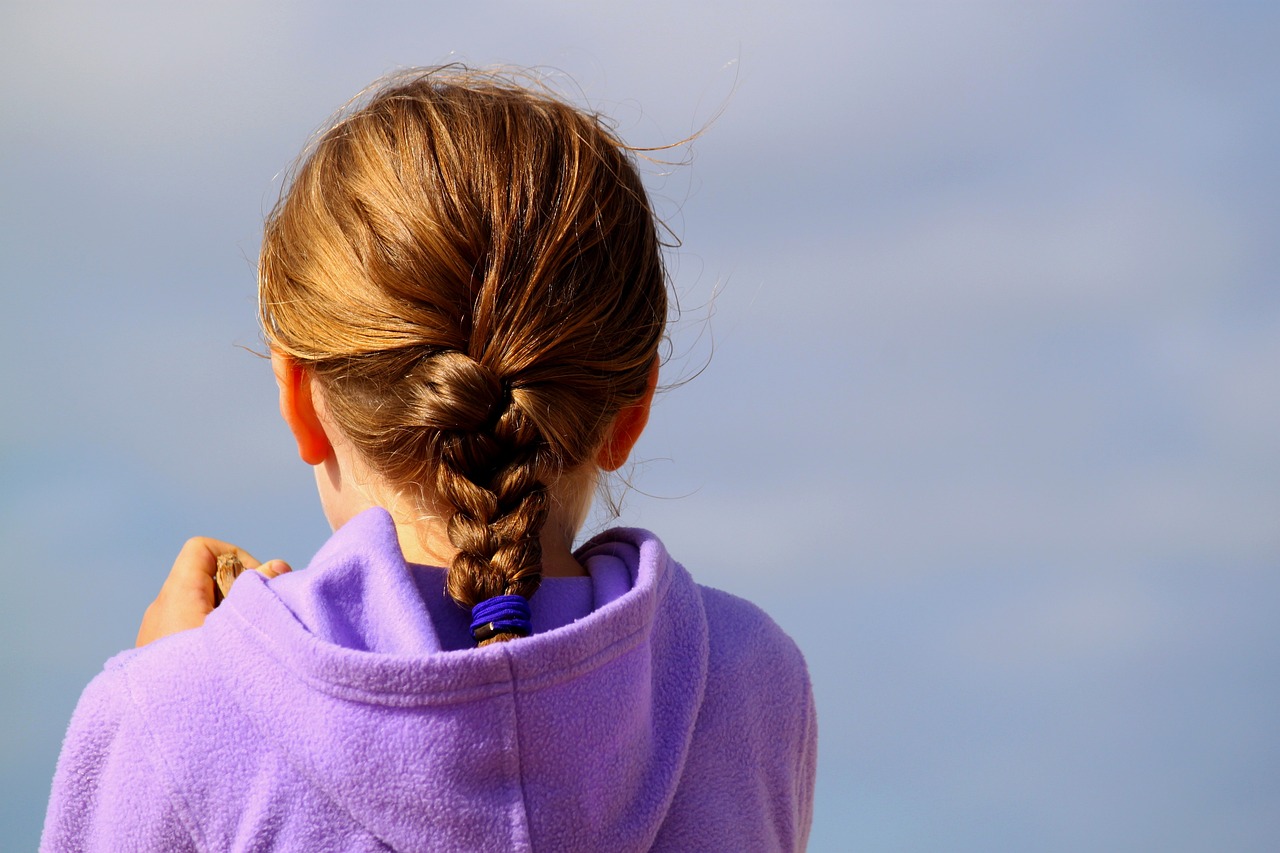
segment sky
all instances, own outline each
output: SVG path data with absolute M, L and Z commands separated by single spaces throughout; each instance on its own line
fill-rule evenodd
M 378 76 L 401 67 L 455 61 L 540 67 L 579 103 L 606 113 L 635 146 L 696 140 L 643 170 L 659 212 L 680 242 L 668 259 L 679 307 L 659 398 L 633 467 L 610 488 L 623 501 L 622 523 L 653 528 L 699 581 L 757 601 L 797 640 L 811 667 L 821 732 L 813 851 L 1275 850 L 1280 838 L 1280 400 L 1280 108 L 1280 11 L 1265 3 L 796 2 L 620 3 L 5 3 L 0 20 L 0 572 L 0 836 L 20 850 L 35 847 L 60 741 L 80 691 L 111 654 L 132 644 L 140 617 L 186 537 L 209 534 L 302 565 L 328 534 L 310 476 L 281 425 L 255 325 L 254 268 L 261 223 L 294 156 L 333 111 Z M 601 511 L 586 532 L 614 523 Z

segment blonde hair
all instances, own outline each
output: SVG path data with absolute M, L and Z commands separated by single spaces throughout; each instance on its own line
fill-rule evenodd
M 449 570 L 448 593 L 465 608 L 504 593 L 531 596 L 541 581 L 540 533 L 548 511 L 548 489 L 560 476 L 592 460 L 614 415 L 644 397 L 667 317 L 666 281 L 655 219 L 630 151 L 599 119 L 510 76 L 450 67 L 391 78 L 321 136 L 266 221 L 259 276 L 259 314 L 268 345 L 304 363 L 319 381 L 331 419 L 375 471 L 402 491 L 425 488 L 446 511 L 449 540 L 458 551 Z

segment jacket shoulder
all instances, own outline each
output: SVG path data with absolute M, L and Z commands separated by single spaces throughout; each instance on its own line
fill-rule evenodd
M 704 694 L 679 793 L 657 849 L 680 849 L 689 838 L 702 837 L 710 848 L 754 850 L 803 850 L 811 822 L 816 766 L 816 717 L 810 679 L 803 655 L 794 641 L 760 607 L 723 591 L 700 586 L 709 639 L 707 675 Z M 714 779 L 725 780 L 723 784 L 707 784 Z
M 710 639 L 710 656 L 711 678 L 734 678 L 768 672 L 777 682 L 777 692 L 792 694 L 794 700 L 810 690 L 807 666 L 802 653 L 792 638 L 763 610 L 751 602 L 717 589 L 699 586 Z M 756 693 L 762 685 L 752 683 L 744 686 Z
M 144 716 L 134 703 L 123 670 L 133 652 L 110 660 L 105 668 L 83 691 L 63 742 L 50 795 L 40 849 L 46 851 L 117 849 L 120 839 L 127 839 L 139 849 L 194 850 L 193 827 L 175 797 Z

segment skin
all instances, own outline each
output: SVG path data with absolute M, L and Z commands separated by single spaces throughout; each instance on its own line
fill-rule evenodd
M 314 469 L 321 503 L 331 527 L 335 530 L 359 513 L 376 505 L 387 508 L 396 524 L 402 550 L 407 562 L 448 566 L 456 552 L 448 539 L 442 514 L 434 511 L 430 500 L 412 502 L 380 479 L 356 454 L 326 416 L 321 389 L 305 366 L 289 356 L 272 350 L 271 360 L 279 391 L 280 411 L 294 438 L 300 458 Z M 579 576 L 586 573 L 572 555 L 572 542 L 589 509 L 591 495 L 600 471 L 614 471 L 625 463 L 647 423 L 658 376 L 658 362 L 654 362 L 645 399 L 618 412 L 592 462 L 566 474 L 551 487 L 552 506 L 542 532 L 543 576 Z M 173 633 L 200 626 L 213 608 L 217 556 L 233 550 L 246 568 L 274 577 L 292 570 L 282 559 L 262 563 L 237 546 L 211 538 L 197 537 L 186 541 L 159 593 L 144 614 L 137 639 L 139 647 Z

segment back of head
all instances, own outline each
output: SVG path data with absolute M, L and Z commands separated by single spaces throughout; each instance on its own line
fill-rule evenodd
M 540 532 L 547 515 L 549 486 L 591 461 L 616 413 L 643 398 L 667 318 L 666 286 L 655 220 L 629 150 L 597 120 L 542 91 L 502 76 L 449 68 L 394 78 L 320 137 L 267 221 L 260 266 L 260 314 L 268 343 L 309 367 L 322 387 L 328 416 L 374 471 L 404 494 L 427 493 L 448 517 L 449 539 L 459 551 L 449 571 L 449 594 L 467 608 L 498 595 L 532 596 L 540 580 Z

